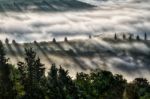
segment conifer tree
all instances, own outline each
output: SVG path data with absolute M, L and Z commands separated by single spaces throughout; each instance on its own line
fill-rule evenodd
M 89 35 L 89 39 L 93 38 L 91 37 L 93 36 Z
M 144 40 L 147 40 L 147 33 L 145 32 L 144 36 Z
M 55 65 L 56 64 L 52 64 L 52 65 L 48 74 L 47 81 L 47 95 L 49 98 L 50 99 L 55 99 L 53 98 L 58 99 L 62 96 L 59 95 L 60 93 L 58 85 L 58 70 Z
M 9 41 L 7 37 L 5 40 L 6 45 L 7 44 L 9 44 Z
M 8 60 L 10 59 L 6 58 L 6 55 L 3 43 L 0 41 L 0 99 L 15 99 L 17 93 L 16 92 L 15 87 L 13 81 L 14 80 L 10 77 L 12 76 L 11 73 L 11 67 L 12 65 L 8 63 Z
M 66 42 L 68 42 L 68 40 L 66 36 L 64 40 Z
M 77 87 L 76 87 L 74 82 L 73 82 L 71 78 L 68 74 L 68 71 L 63 69 L 60 65 L 59 72 L 59 77 L 58 75 L 59 84 L 61 87 L 63 94 L 62 93 L 63 98 L 67 99 L 66 98 L 76 99 L 80 98 L 78 96 L 78 91 Z
M 48 74 L 47 89 L 48 87 L 47 92 L 47 96 L 51 99 L 55 99 L 53 98 L 58 99 L 78 99 L 78 92 L 77 87 L 76 87 L 74 82 L 72 80 L 68 74 L 68 71 L 65 71 L 61 66 L 58 70 L 55 65 L 54 63 L 51 67 L 51 68 Z
M 53 39 L 53 43 L 56 43 L 56 39 L 54 37 Z
M 42 79 L 43 76 L 44 78 L 45 70 L 44 65 L 41 63 L 39 58 L 37 58 L 36 54 L 33 50 L 32 48 L 28 48 L 30 49 L 25 49 L 25 63 L 23 62 L 21 62 L 17 65 L 19 65 L 20 74 L 22 75 L 22 78 L 25 77 L 25 81 L 23 81 L 24 83 L 23 82 L 25 89 L 26 93 L 25 98 L 32 99 L 32 98 L 39 99 L 44 99 L 44 94 L 41 89 L 42 84 L 41 86 L 40 82 Z M 24 69 L 27 72 L 23 72 Z
M 133 34 L 129 34 L 129 40 L 132 40 L 133 38 Z
M 127 39 L 126 38 L 126 35 L 124 33 L 123 35 L 123 40 Z
M 138 34 L 136 37 L 136 40 L 140 41 L 138 40 L 140 40 L 140 36 Z
M 114 39 L 117 40 L 118 39 L 117 34 L 115 32 Z

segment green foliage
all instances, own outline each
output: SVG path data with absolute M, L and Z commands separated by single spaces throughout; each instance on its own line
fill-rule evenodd
M 17 92 L 15 88 L 15 85 L 13 81 L 14 79 L 13 80 L 13 75 L 11 75 L 12 73 L 12 65 L 8 63 L 8 60 L 10 59 L 6 58 L 6 55 L 4 47 L 1 41 L 0 42 L 0 99 L 15 99 Z
M 81 92 L 81 97 L 85 99 L 92 99 L 90 98 L 95 99 L 115 99 L 113 98 L 117 99 L 121 99 L 123 96 L 124 89 L 126 84 L 126 80 L 123 79 L 122 76 L 118 75 L 114 75 L 110 72 L 106 71 L 98 70 L 97 71 L 93 71 L 90 75 L 82 73 L 77 74 L 77 77 L 76 82 L 79 87 L 79 88 Z
M 18 64 L 17 68 L 9 63 L 8 60 L 9 60 L 6 56 L 4 47 L 1 41 L 0 44 L 0 99 L 150 99 L 150 85 L 146 78 L 137 78 L 131 82 L 129 83 L 120 75 L 117 74 L 115 75 L 108 71 L 100 70 L 91 71 L 91 72 L 92 73 L 88 74 L 82 72 L 77 74 L 75 79 L 73 79 L 69 76 L 68 71 L 64 69 L 60 66 L 58 69 L 55 64 L 52 64 L 47 76 L 45 76 L 45 70 L 44 66 L 40 61 L 40 59 L 33 50 L 32 48 L 26 49 L 25 50 L 25 61 L 23 62 L 18 62 Z
M 77 87 L 76 87 L 74 82 L 72 80 L 68 74 L 68 71 L 64 70 L 61 66 L 58 70 L 55 65 L 54 63 L 51 67 L 51 68 L 48 74 L 47 85 L 47 94 L 50 99 L 55 99 L 53 98 L 58 99 L 78 99 L 78 92 Z
M 43 87 L 42 89 L 42 85 L 41 83 L 45 76 L 44 77 L 45 73 L 45 69 L 44 66 L 40 61 L 40 60 L 36 55 L 36 54 L 33 50 L 32 48 L 28 48 L 30 49 L 25 49 L 25 62 L 19 62 L 18 64 L 18 68 L 20 72 L 21 77 L 20 77 L 21 79 L 20 80 L 24 87 L 25 93 L 24 98 L 30 99 L 34 98 L 37 99 L 44 99 L 45 97 L 43 90 L 42 92 Z

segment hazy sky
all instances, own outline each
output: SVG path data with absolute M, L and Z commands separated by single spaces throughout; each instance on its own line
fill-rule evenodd
M 137 34 L 142 34 L 146 31 L 149 35 L 150 30 L 149 25 L 150 27 L 150 1 L 148 0 L 108 0 L 108 2 L 98 2 L 101 0 L 97 0 L 90 2 L 89 1 L 91 0 L 87 0 L 87 2 L 98 6 L 95 9 L 91 10 L 72 11 L 62 12 L 38 12 L 40 13 L 34 12 L 34 13 L 29 11 L 20 13 L 9 12 L 1 13 L 0 16 L 0 39 L 5 39 L 6 37 L 11 39 L 15 39 L 20 42 L 38 40 L 51 40 L 53 36 L 54 37 L 58 38 L 56 39 L 61 39 L 65 36 L 70 36 L 71 38 L 76 37 L 85 37 L 90 34 L 94 35 L 98 35 L 104 33 L 113 33 L 118 32 L 116 33 L 125 32 L 129 32 Z

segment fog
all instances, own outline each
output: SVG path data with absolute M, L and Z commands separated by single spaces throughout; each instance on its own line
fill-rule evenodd
M 9 11 L 1 12 L 0 15 L 0 39 L 2 40 L 6 38 L 6 37 L 10 39 L 16 39 L 16 41 L 21 42 L 29 42 L 35 40 L 40 41 L 47 40 L 51 40 L 54 36 L 55 38 L 60 40 L 66 36 L 70 37 L 70 39 L 73 38 L 77 38 L 79 37 L 86 38 L 88 34 L 94 35 L 98 35 L 112 33 L 119 33 L 123 32 L 127 33 L 142 34 L 146 31 L 149 35 L 150 30 L 149 25 L 150 27 L 150 10 L 149 12 L 150 6 L 149 7 L 150 1 L 146 0 L 138 1 L 140 0 L 111 0 L 100 2 L 100 0 L 96 0 L 91 2 L 88 2 L 91 0 L 84 0 L 84 2 L 86 2 L 92 5 L 98 6 L 93 9 L 89 10 L 90 9 L 84 10 L 76 10 L 66 11 L 58 12 L 60 11 L 54 12 L 51 11 L 47 12 L 37 12 L 29 11 L 17 12 Z
M 126 78 L 130 81 L 137 77 L 145 77 L 150 80 L 149 76 L 150 72 L 149 64 L 150 64 L 149 60 L 150 46 L 149 42 L 136 42 L 138 41 L 130 42 L 126 41 L 114 43 L 110 41 L 104 41 L 100 38 L 107 37 L 113 37 L 112 34 L 117 33 L 117 34 L 126 33 L 132 33 L 135 35 L 141 35 L 143 36 L 145 32 L 150 36 L 150 5 L 149 7 L 150 1 L 148 0 L 87 0 L 79 0 L 97 7 L 86 9 L 81 8 L 77 9 L 68 9 L 64 11 L 37 11 L 23 10 L 18 12 L 5 10 L 5 8 L 3 12 L 0 12 L 0 39 L 4 41 L 6 37 L 10 40 L 15 40 L 20 43 L 36 41 L 51 41 L 55 37 L 57 42 L 59 40 L 64 40 L 64 37 L 67 37 L 69 41 L 73 39 L 72 43 L 60 42 L 55 44 L 51 42 L 38 44 L 28 44 L 33 47 L 41 58 L 42 62 L 49 68 L 51 63 L 57 63 L 58 67 L 60 65 L 69 70 L 72 77 L 74 77 L 76 73 L 81 71 L 88 72 L 91 70 L 98 68 L 109 70 L 115 73 L 123 74 L 125 78 Z M 15 64 L 22 59 L 23 52 L 25 45 L 21 45 L 17 46 L 14 44 L 6 44 L 8 55 L 11 58 L 10 62 Z M 75 53 L 68 54 L 70 49 L 74 51 Z M 88 39 L 89 35 L 93 35 L 92 40 Z

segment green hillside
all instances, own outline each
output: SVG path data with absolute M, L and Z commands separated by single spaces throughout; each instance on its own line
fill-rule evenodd
M 40 11 L 38 10 L 47 11 L 51 11 L 55 10 L 53 11 L 59 10 L 64 11 L 62 10 L 77 9 L 88 8 L 93 7 L 93 6 L 86 3 L 81 2 L 76 0 L 0 0 L 0 10 L 3 11 L 18 11 L 31 10 L 35 10 L 33 11 L 37 10 Z

